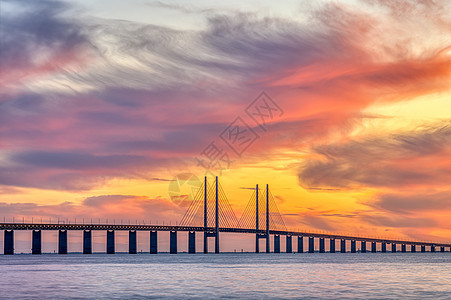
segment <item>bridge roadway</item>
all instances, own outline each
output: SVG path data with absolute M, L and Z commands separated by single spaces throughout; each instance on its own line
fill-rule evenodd
M 212 227 L 203 228 L 205 227 L 166 225 L 138 225 L 130 224 L 126 225 L 110 224 L 43 224 L 21 223 L 0 223 L 0 230 L 80 230 L 91 230 L 114 231 L 118 230 L 125 231 L 172 231 L 205 232 L 214 233 L 216 228 Z M 317 233 L 307 232 L 270 230 L 269 233 L 273 235 L 300 236 L 318 238 L 337 239 L 370 242 L 393 244 L 418 245 L 441 247 L 451 247 L 451 243 L 439 243 L 422 241 L 402 240 L 357 236 Z M 219 227 L 219 232 L 260 234 L 263 235 L 267 232 L 262 230 L 239 228 L 227 228 Z

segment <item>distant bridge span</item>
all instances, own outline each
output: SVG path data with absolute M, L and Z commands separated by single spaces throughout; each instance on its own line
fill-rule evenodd
M 272 234 L 274 244 L 273 249 L 275 253 L 280 253 L 280 235 L 286 236 L 286 253 L 294 252 L 292 246 L 292 237 L 298 237 L 297 252 L 325 252 L 325 239 L 329 240 L 329 253 L 346 252 L 346 240 L 351 242 L 351 253 L 357 252 L 356 242 L 360 242 L 359 252 L 377 252 L 376 243 L 381 244 L 380 252 L 387 252 L 387 244 L 391 244 L 391 252 L 398 252 L 397 245 L 401 245 L 400 252 L 407 252 L 407 245 L 411 246 L 408 252 L 417 252 L 416 248 L 420 245 L 420 252 L 426 252 L 426 247 L 429 247 L 430 252 L 436 252 L 436 247 L 440 247 L 440 252 L 444 252 L 447 248 L 451 253 L 451 243 L 440 243 L 356 236 L 306 232 L 274 229 L 270 228 L 271 224 L 275 224 L 274 220 L 278 215 L 271 215 L 270 208 L 270 192 L 267 184 L 266 191 L 260 194 L 257 184 L 256 188 L 255 197 L 251 199 L 250 204 L 255 205 L 254 216 L 255 228 L 247 228 L 242 226 L 232 227 L 220 227 L 219 222 L 221 218 L 220 214 L 228 211 L 226 207 L 221 209 L 221 205 L 228 205 L 228 203 L 220 203 L 220 191 L 217 178 L 214 186 L 209 189 L 206 177 L 203 187 L 203 205 L 200 205 L 198 200 L 193 202 L 182 222 L 193 222 L 198 211 L 203 212 L 204 226 L 176 225 L 100 224 L 60 224 L 50 223 L 46 224 L 26 223 L 0 223 L 0 230 L 4 230 L 4 254 L 14 254 L 14 230 L 27 230 L 32 231 L 32 254 L 41 254 L 41 231 L 53 230 L 58 231 L 58 254 L 67 254 L 67 231 L 83 231 L 83 254 L 92 254 L 92 231 L 107 231 L 107 243 L 106 252 L 110 254 L 115 253 L 115 231 L 129 231 L 129 254 L 137 254 L 137 231 L 150 231 L 150 253 L 158 253 L 157 231 L 170 231 L 170 253 L 177 253 L 177 232 L 188 232 L 189 236 L 188 243 L 188 253 L 195 253 L 195 232 L 204 232 L 204 253 L 208 253 L 208 237 L 215 237 L 215 252 L 219 253 L 219 232 L 256 234 L 256 252 L 259 252 L 259 239 L 266 239 L 266 252 L 270 252 L 270 238 Z M 208 209 L 209 196 L 214 193 L 214 209 Z M 260 230 L 259 218 L 263 214 L 265 223 Z M 209 225 L 208 216 L 214 216 L 214 226 Z M 258 204 L 266 199 L 266 211 Z M 307 251 L 304 251 L 304 236 L 308 239 Z M 340 249 L 336 252 L 336 240 L 340 240 Z M 315 239 L 319 239 L 319 249 L 315 249 Z M 367 249 L 366 243 L 370 243 L 372 247 Z

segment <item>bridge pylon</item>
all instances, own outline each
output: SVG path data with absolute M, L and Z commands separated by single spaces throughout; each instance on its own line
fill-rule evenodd
M 208 187 L 207 178 L 205 175 L 204 184 L 204 254 L 208 253 L 208 237 L 214 237 L 215 241 L 215 253 L 220 253 L 219 242 L 219 197 L 218 176 L 215 177 L 215 198 L 214 221 L 214 231 L 210 231 L 208 227 Z
M 267 183 L 265 190 L 260 190 L 258 183 L 255 188 L 255 191 L 252 195 L 239 221 L 239 227 L 245 229 L 251 229 L 255 228 L 256 239 L 255 240 L 255 252 L 259 254 L 260 250 L 259 239 L 266 239 L 266 253 L 270 253 L 270 230 L 286 230 L 285 225 L 276 205 L 275 201 L 269 189 L 269 185 Z M 275 239 L 275 248 L 281 248 L 276 246 L 278 243 Z
M 203 227 L 204 237 L 204 247 L 203 252 L 208 254 L 208 238 L 213 237 L 215 240 L 215 253 L 220 253 L 219 233 L 221 227 L 232 228 L 236 227 L 238 222 L 234 213 L 220 184 L 217 176 L 216 176 L 214 185 L 209 185 L 206 177 L 181 221 L 180 226 L 194 226 Z

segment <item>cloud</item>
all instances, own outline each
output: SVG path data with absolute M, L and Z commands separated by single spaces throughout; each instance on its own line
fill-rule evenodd
M 126 199 L 135 198 L 135 196 L 119 195 L 102 195 L 100 196 L 95 196 L 86 198 L 83 202 L 83 204 L 88 206 L 95 207 L 99 207 L 110 204 L 115 204 L 121 202 Z
M 394 215 L 387 216 L 381 215 L 367 215 L 361 216 L 363 221 L 377 226 L 397 228 L 435 228 L 438 224 L 433 217 L 428 218 L 426 217 L 413 217 Z
M 50 74 L 68 66 L 78 64 L 83 58 L 88 41 L 81 24 L 74 19 L 62 15 L 71 8 L 66 2 L 48 0 L 40 1 L 21 0 L 19 1 L 7 1 L 3 4 L 9 8 L 6 13 L 2 12 L 2 22 L 1 33 L 2 39 L 0 61 L 0 65 L 2 69 L 2 86 L 13 85 L 20 81 Z
M 436 169 L 413 170 L 395 165 L 392 160 L 379 157 L 389 151 L 377 144 L 383 144 L 402 157 L 411 141 L 386 142 L 382 140 L 357 142 L 346 145 L 326 145 L 336 133 L 346 137 L 366 116 L 360 112 L 377 101 L 401 101 L 420 93 L 436 92 L 449 87 L 450 58 L 445 50 L 449 43 L 446 37 L 425 47 L 420 43 L 424 37 L 443 29 L 448 21 L 438 5 L 431 7 L 416 3 L 399 10 L 400 2 L 393 6 L 384 2 L 374 2 L 353 6 L 332 3 L 305 10 L 303 16 L 312 21 L 308 26 L 297 19 L 262 16 L 258 13 L 208 11 L 205 21 L 205 27 L 197 30 L 178 30 L 156 25 L 89 17 L 86 13 L 75 15 L 76 6 L 54 1 L 22 1 L 23 11 L 16 10 L 1 21 L 9 29 L 1 60 L 13 69 L 5 69 L 5 75 L 16 88 L 14 93 L 0 96 L 0 154 L 2 158 L 0 181 L 4 185 L 76 190 L 92 188 L 112 178 L 139 176 L 150 179 L 146 174 L 159 169 L 188 165 L 243 110 L 261 90 L 266 90 L 286 112 L 283 119 L 273 122 L 269 132 L 256 147 L 249 149 L 249 153 L 258 158 L 263 153 L 280 153 L 284 150 L 304 151 L 312 146 L 326 161 L 308 161 L 299 175 L 302 185 L 312 189 L 333 189 L 358 185 L 382 186 L 399 184 L 430 183 L 440 174 Z M 411 13 L 431 30 L 413 37 L 408 31 L 398 35 L 399 39 L 410 38 L 406 46 L 384 27 L 388 24 L 397 30 L 418 26 L 410 22 Z M 361 170 L 372 158 L 358 149 L 370 151 L 382 160 L 386 169 L 380 170 L 370 163 L 372 175 Z M 423 142 L 423 151 L 434 151 L 434 145 L 443 146 L 439 138 Z M 423 18 L 426 8 L 438 14 L 438 19 Z M 33 63 L 36 47 L 45 59 Z M 26 80 L 22 80 L 22 74 L 36 74 Z M 90 64 L 83 64 L 86 51 Z M 345 151 L 354 151 L 355 161 Z M 375 5 L 379 14 L 366 7 Z M 442 182 L 447 179 L 445 166 Z M 395 147 L 407 148 L 398 153 Z M 50 68 L 49 72 L 35 71 Z
M 118 169 L 126 167 L 135 166 L 146 163 L 146 158 L 138 156 L 126 155 L 115 155 L 97 156 L 89 154 L 80 153 L 60 152 L 31 151 L 14 154 L 11 160 L 13 162 L 26 165 L 47 168 L 53 168 L 74 170 L 93 169 Z
M 447 162 L 451 150 L 451 127 L 448 122 L 445 125 L 399 134 L 354 140 L 338 144 L 332 144 L 319 146 L 314 149 L 314 153 L 321 155 L 319 159 L 307 159 L 299 171 L 298 177 L 301 185 L 308 188 L 379 187 L 397 188 L 411 186 L 443 186 L 449 183 L 451 171 L 450 166 Z
M 412 194 L 413 193 L 384 194 L 380 195 L 377 200 L 367 204 L 376 208 L 396 213 L 408 214 L 408 213 L 432 211 L 442 211 L 451 210 L 451 195 L 450 191 L 441 191 L 443 192 Z
M 311 215 L 305 215 L 303 218 L 305 224 L 312 227 L 320 230 L 324 230 L 332 232 L 332 231 L 336 230 L 336 227 L 332 224 L 325 218 L 317 216 Z
M 10 203 L 0 202 L 0 208 L 4 216 L 11 222 L 13 217 L 18 218 L 24 217 L 27 221 L 31 221 L 31 217 L 34 217 L 34 221 L 39 221 L 41 216 L 46 222 L 50 217 L 55 220 L 58 218 L 65 219 L 67 218 L 72 219 L 91 218 L 95 219 L 100 218 L 104 220 L 106 218 L 119 220 L 122 219 L 137 219 L 149 222 L 149 219 L 158 220 L 156 219 L 165 220 L 180 221 L 184 213 L 184 209 L 182 209 L 167 199 L 161 198 L 149 198 L 145 196 L 127 195 L 101 195 L 97 196 L 88 197 L 79 203 L 71 202 L 63 202 L 58 204 L 48 205 L 42 205 L 35 203 Z

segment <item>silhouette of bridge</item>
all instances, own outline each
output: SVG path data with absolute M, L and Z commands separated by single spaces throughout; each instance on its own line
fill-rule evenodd
M 188 253 L 196 253 L 196 232 L 203 232 L 203 252 L 208 253 L 208 238 L 215 238 L 215 253 L 220 253 L 220 232 L 255 234 L 255 252 L 260 252 L 259 240 L 263 238 L 266 242 L 266 253 L 270 252 L 270 237 L 273 236 L 273 253 L 280 253 L 280 236 L 286 236 L 285 252 L 293 253 L 293 237 L 297 237 L 297 252 L 326 253 L 325 241 L 329 241 L 329 253 L 339 252 L 347 253 L 347 241 L 350 241 L 350 253 L 356 253 L 377 252 L 377 244 L 380 244 L 380 252 L 387 253 L 387 245 L 391 245 L 391 252 L 408 252 L 407 246 L 410 246 L 409 252 L 417 252 L 417 246 L 421 252 L 436 252 L 436 248 L 440 247 L 440 252 L 451 251 L 451 244 L 367 237 L 296 231 L 288 231 L 267 184 L 263 190 L 257 185 L 240 219 L 237 219 L 217 178 L 214 183 L 209 185 L 206 177 L 182 219 L 180 225 L 96 224 L 58 224 L 10 223 L 0 223 L 0 230 L 4 230 L 4 255 L 14 255 L 14 230 L 30 230 L 32 234 L 32 254 L 42 254 L 42 230 L 58 230 L 58 254 L 68 254 L 68 244 L 67 231 L 72 230 L 83 231 L 83 254 L 92 254 L 92 230 L 106 231 L 107 235 L 106 253 L 115 254 L 115 231 L 129 231 L 129 254 L 137 254 L 137 231 L 150 231 L 150 253 L 154 254 L 158 253 L 158 244 L 157 235 L 159 231 L 170 231 L 170 253 L 177 253 L 177 238 L 178 232 L 188 232 Z M 339 249 L 336 248 L 336 240 L 340 240 Z M 304 250 L 304 237 L 308 242 Z M 319 239 L 318 247 L 316 247 L 315 239 Z M 357 248 L 357 242 L 361 244 L 358 252 Z M 367 243 L 371 244 L 371 248 L 367 248 Z

